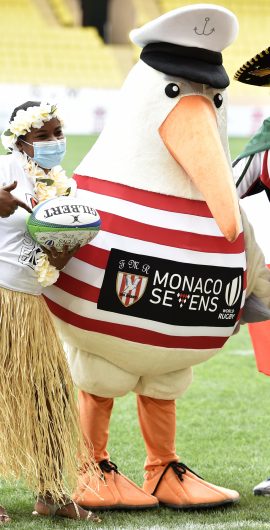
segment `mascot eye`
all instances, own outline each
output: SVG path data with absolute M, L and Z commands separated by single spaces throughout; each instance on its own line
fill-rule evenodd
M 165 92 L 168 97 L 172 98 L 177 97 L 180 93 L 180 89 L 178 85 L 174 83 L 169 83 L 165 88 Z
M 214 97 L 214 102 L 216 107 L 219 108 L 220 108 L 223 102 L 223 98 L 221 94 L 219 93 L 217 93 Z

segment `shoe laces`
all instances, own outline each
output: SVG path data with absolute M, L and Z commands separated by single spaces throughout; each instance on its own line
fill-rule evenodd
M 172 462 L 167 466 L 167 470 L 168 468 L 172 468 L 174 472 L 182 483 L 183 479 L 184 480 L 183 476 L 186 472 L 186 468 L 185 464 L 178 462 Z
M 153 496 L 157 490 L 160 483 L 164 476 L 170 468 L 171 468 L 181 482 L 185 481 L 183 475 L 185 475 L 187 470 L 194 474 L 195 475 L 199 478 L 202 478 L 183 463 L 181 462 L 177 462 L 173 461 L 168 464 L 163 471 L 158 481 L 152 494 Z
M 101 460 L 103 461 L 99 462 L 99 466 L 103 474 L 105 472 L 109 473 L 113 471 L 119 474 L 119 472 L 117 466 L 117 465 L 110 461 L 106 460 Z

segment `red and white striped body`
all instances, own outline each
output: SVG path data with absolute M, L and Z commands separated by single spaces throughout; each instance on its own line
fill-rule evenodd
M 99 234 L 90 245 L 84 246 L 66 268 L 56 285 L 48 289 L 46 293 L 48 304 L 54 314 L 66 323 L 89 333 L 89 344 L 83 347 L 91 352 L 96 348 L 91 348 L 91 332 L 97 333 L 121 341 L 129 341 L 134 344 L 126 344 L 126 362 L 122 362 L 122 367 L 129 370 L 132 365 L 132 351 L 137 344 L 145 350 L 142 360 L 142 374 L 145 370 L 147 349 L 156 349 L 157 365 L 159 353 L 175 356 L 176 369 L 186 367 L 188 350 L 190 365 L 201 361 L 215 353 L 233 333 L 239 318 L 239 308 L 243 306 L 246 280 L 245 271 L 246 267 L 243 232 L 232 245 L 223 237 L 205 202 L 178 198 L 145 191 L 85 176 L 76 176 L 79 190 L 98 210 L 102 220 L 102 227 Z M 231 301 L 223 299 L 234 280 L 238 278 L 240 272 L 241 279 Z M 112 253 L 117 253 L 117 271 L 107 266 Z M 104 346 L 104 356 L 108 355 L 106 340 Z M 104 276 L 106 268 L 108 276 L 104 287 Z M 154 268 L 150 278 L 150 267 Z M 116 302 L 110 303 L 114 295 Z M 186 352 L 181 361 L 181 353 Z M 97 354 L 102 355 L 100 348 Z M 195 273 L 191 270 L 195 265 Z

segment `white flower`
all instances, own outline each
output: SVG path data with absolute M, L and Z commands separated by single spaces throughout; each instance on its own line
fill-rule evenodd
M 15 134 L 18 136 L 30 131 L 31 127 L 30 115 L 28 111 L 28 110 L 29 109 L 25 110 L 20 109 L 10 124 L 10 130 Z
M 50 173 L 51 177 L 54 181 L 54 185 L 56 188 L 57 192 L 57 196 L 64 195 L 70 187 L 69 180 L 71 180 L 67 177 L 65 172 L 61 166 L 55 166 L 51 171 Z
M 67 180 L 68 179 L 60 179 L 56 181 L 55 180 L 55 185 L 57 193 L 57 196 L 64 195 L 65 195 L 68 189 Z
M 59 271 L 53 266 L 49 263 L 48 255 L 43 252 L 41 252 L 37 258 L 37 262 L 35 268 L 35 273 L 36 271 L 38 277 L 37 278 L 38 282 L 44 287 L 54 284 L 57 280 L 59 276 Z
M 57 189 L 54 185 L 48 186 L 46 183 L 37 181 L 35 187 L 35 193 L 36 197 L 38 200 L 38 202 L 43 201 L 47 199 L 56 197 L 58 195 L 57 193 Z
M 11 121 L 10 128 L 11 132 L 15 134 L 16 136 L 23 135 L 30 131 L 30 127 L 29 123 L 26 118 L 18 119 L 17 115 L 12 122 Z
M 52 177 L 52 178 L 57 179 L 63 174 L 66 176 L 65 174 L 65 170 L 63 169 L 61 165 L 56 165 L 51 169 L 50 173 Z M 66 178 L 68 178 L 67 176 Z
M 45 174 L 44 170 L 37 165 L 32 158 L 27 159 L 27 155 L 26 158 L 26 162 L 24 166 L 24 168 L 25 170 L 30 178 L 31 176 L 34 182 L 35 183 L 38 178 L 45 178 Z
M 52 107 L 55 107 L 55 105 L 52 105 L 47 103 L 41 102 L 40 106 L 39 107 L 40 111 L 40 115 L 45 117 L 52 112 Z
M 19 109 L 16 114 L 13 120 L 14 121 L 18 120 L 19 121 L 25 121 L 27 114 L 27 112 L 28 108 L 27 110 L 21 109 Z M 32 109 L 34 107 L 28 107 Z
M 39 129 L 44 125 L 44 121 L 42 121 L 38 116 L 38 118 L 31 120 L 31 127 Z

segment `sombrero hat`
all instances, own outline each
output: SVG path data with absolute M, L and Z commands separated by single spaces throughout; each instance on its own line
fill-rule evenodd
M 234 76 L 234 79 L 243 83 L 259 86 L 270 86 L 270 47 L 257 54 L 238 69 Z

